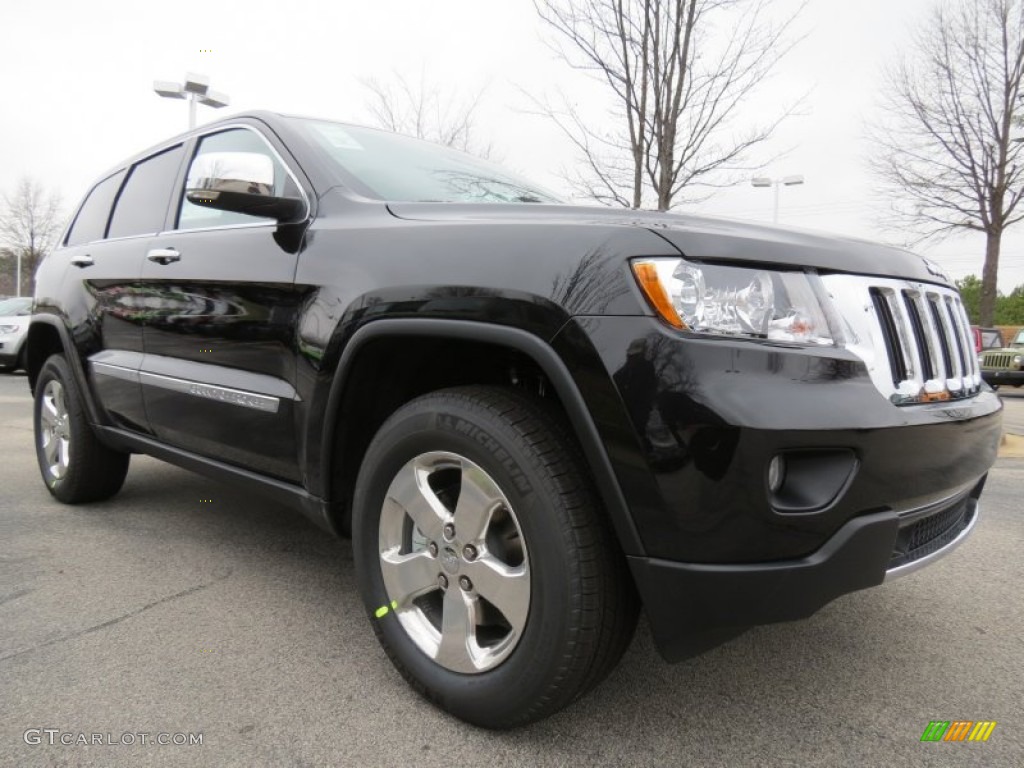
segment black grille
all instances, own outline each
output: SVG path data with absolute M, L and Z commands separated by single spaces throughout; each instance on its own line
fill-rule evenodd
M 989 353 L 984 355 L 983 360 L 984 367 L 989 368 L 1007 368 L 1011 365 L 1012 354 L 995 354 Z
M 890 569 L 910 563 L 927 556 L 951 543 L 968 525 L 974 512 L 974 500 L 966 496 L 952 506 L 907 523 L 899 529 L 892 557 L 889 564 Z

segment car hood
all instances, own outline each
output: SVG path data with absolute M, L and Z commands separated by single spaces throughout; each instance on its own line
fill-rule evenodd
M 403 203 L 388 203 L 390 212 L 398 218 L 425 221 L 477 222 L 490 221 L 578 225 L 640 227 L 661 236 L 688 258 L 723 261 L 752 261 L 778 265 L 815 267 L 820 270 L 904 278 L 946 285 L 953 285 L 936 264 L 906 250 L 855 238 L 835 236 L 792 228 L 748 223 L 713 217 L 583 206 L 522 204 Z

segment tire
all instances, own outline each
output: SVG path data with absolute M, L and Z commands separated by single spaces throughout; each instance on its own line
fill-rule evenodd
M 123 485 L 129 464 L 130 454 L 109 449 L 99 441 L 88 422 L 79 390 L 63 355 L 52 355 L 44 364 L 36 382 L 34 400 L 34 430 L 37 459 L 44 482 L 52 495 L 63 503 L 74 504 L 104 500 L 116 494 Z
M 356 484 L 353 526 L 354 559 L 361 593 L 375 633 L 393 663 L 413 688 L 441 708 L 472 724 L 494 729 L 517 727 L 553 714 L 601 681 L 619 660 L 634 634 L 639 606 L 632 580 L 594 491 L 577 445 L 556 413 L 511 389 L 463 387 L 427 394 L 403 406 L 383 424 L 367 450 Z

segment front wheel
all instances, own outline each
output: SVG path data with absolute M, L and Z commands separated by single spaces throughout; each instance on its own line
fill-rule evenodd
M 72 504 L 103 500 L 117 493 L 123 484 L 129 464 L 129 454 L 112 450 L 99 441 L 88 422 L 80 393 L 64 356 L 54 355 L 47 360 L 41 370 L 35 386 L 34 427 L 37 459 L 44 482 L 52 495 L 62 502 Z
M 637 618 L 638 602 L 623 557 L 613 540 L 576 445 L 557 416 L 544 406 L 513 391 L 486 387 L 465 387 L 428 394 L 403 406 L 385 422 L 368 448 L 356 486 L 353 527 L 354 555 L 361 593 L 378 638 L 394 664 L 412 686 L 442 708 L 471 723 L 492 728 L 513 727 L 547 717 L 599 682 L 613 668 L 631 639 Z

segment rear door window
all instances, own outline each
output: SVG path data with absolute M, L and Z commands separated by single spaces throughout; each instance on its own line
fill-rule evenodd
M 183 146 L 179 145 L 137 163 L 133 166 L 116 203 L 108 233 L 109 238 L 154 234 L 162 229 L 175 181 L 183 155 Z
M 122 171 L 97 184 L 87 196 L 76 217 L 66 240 L 66 245 L 72 246 L 99 240 L 104 237 L 112 205 L 126 173 Z

